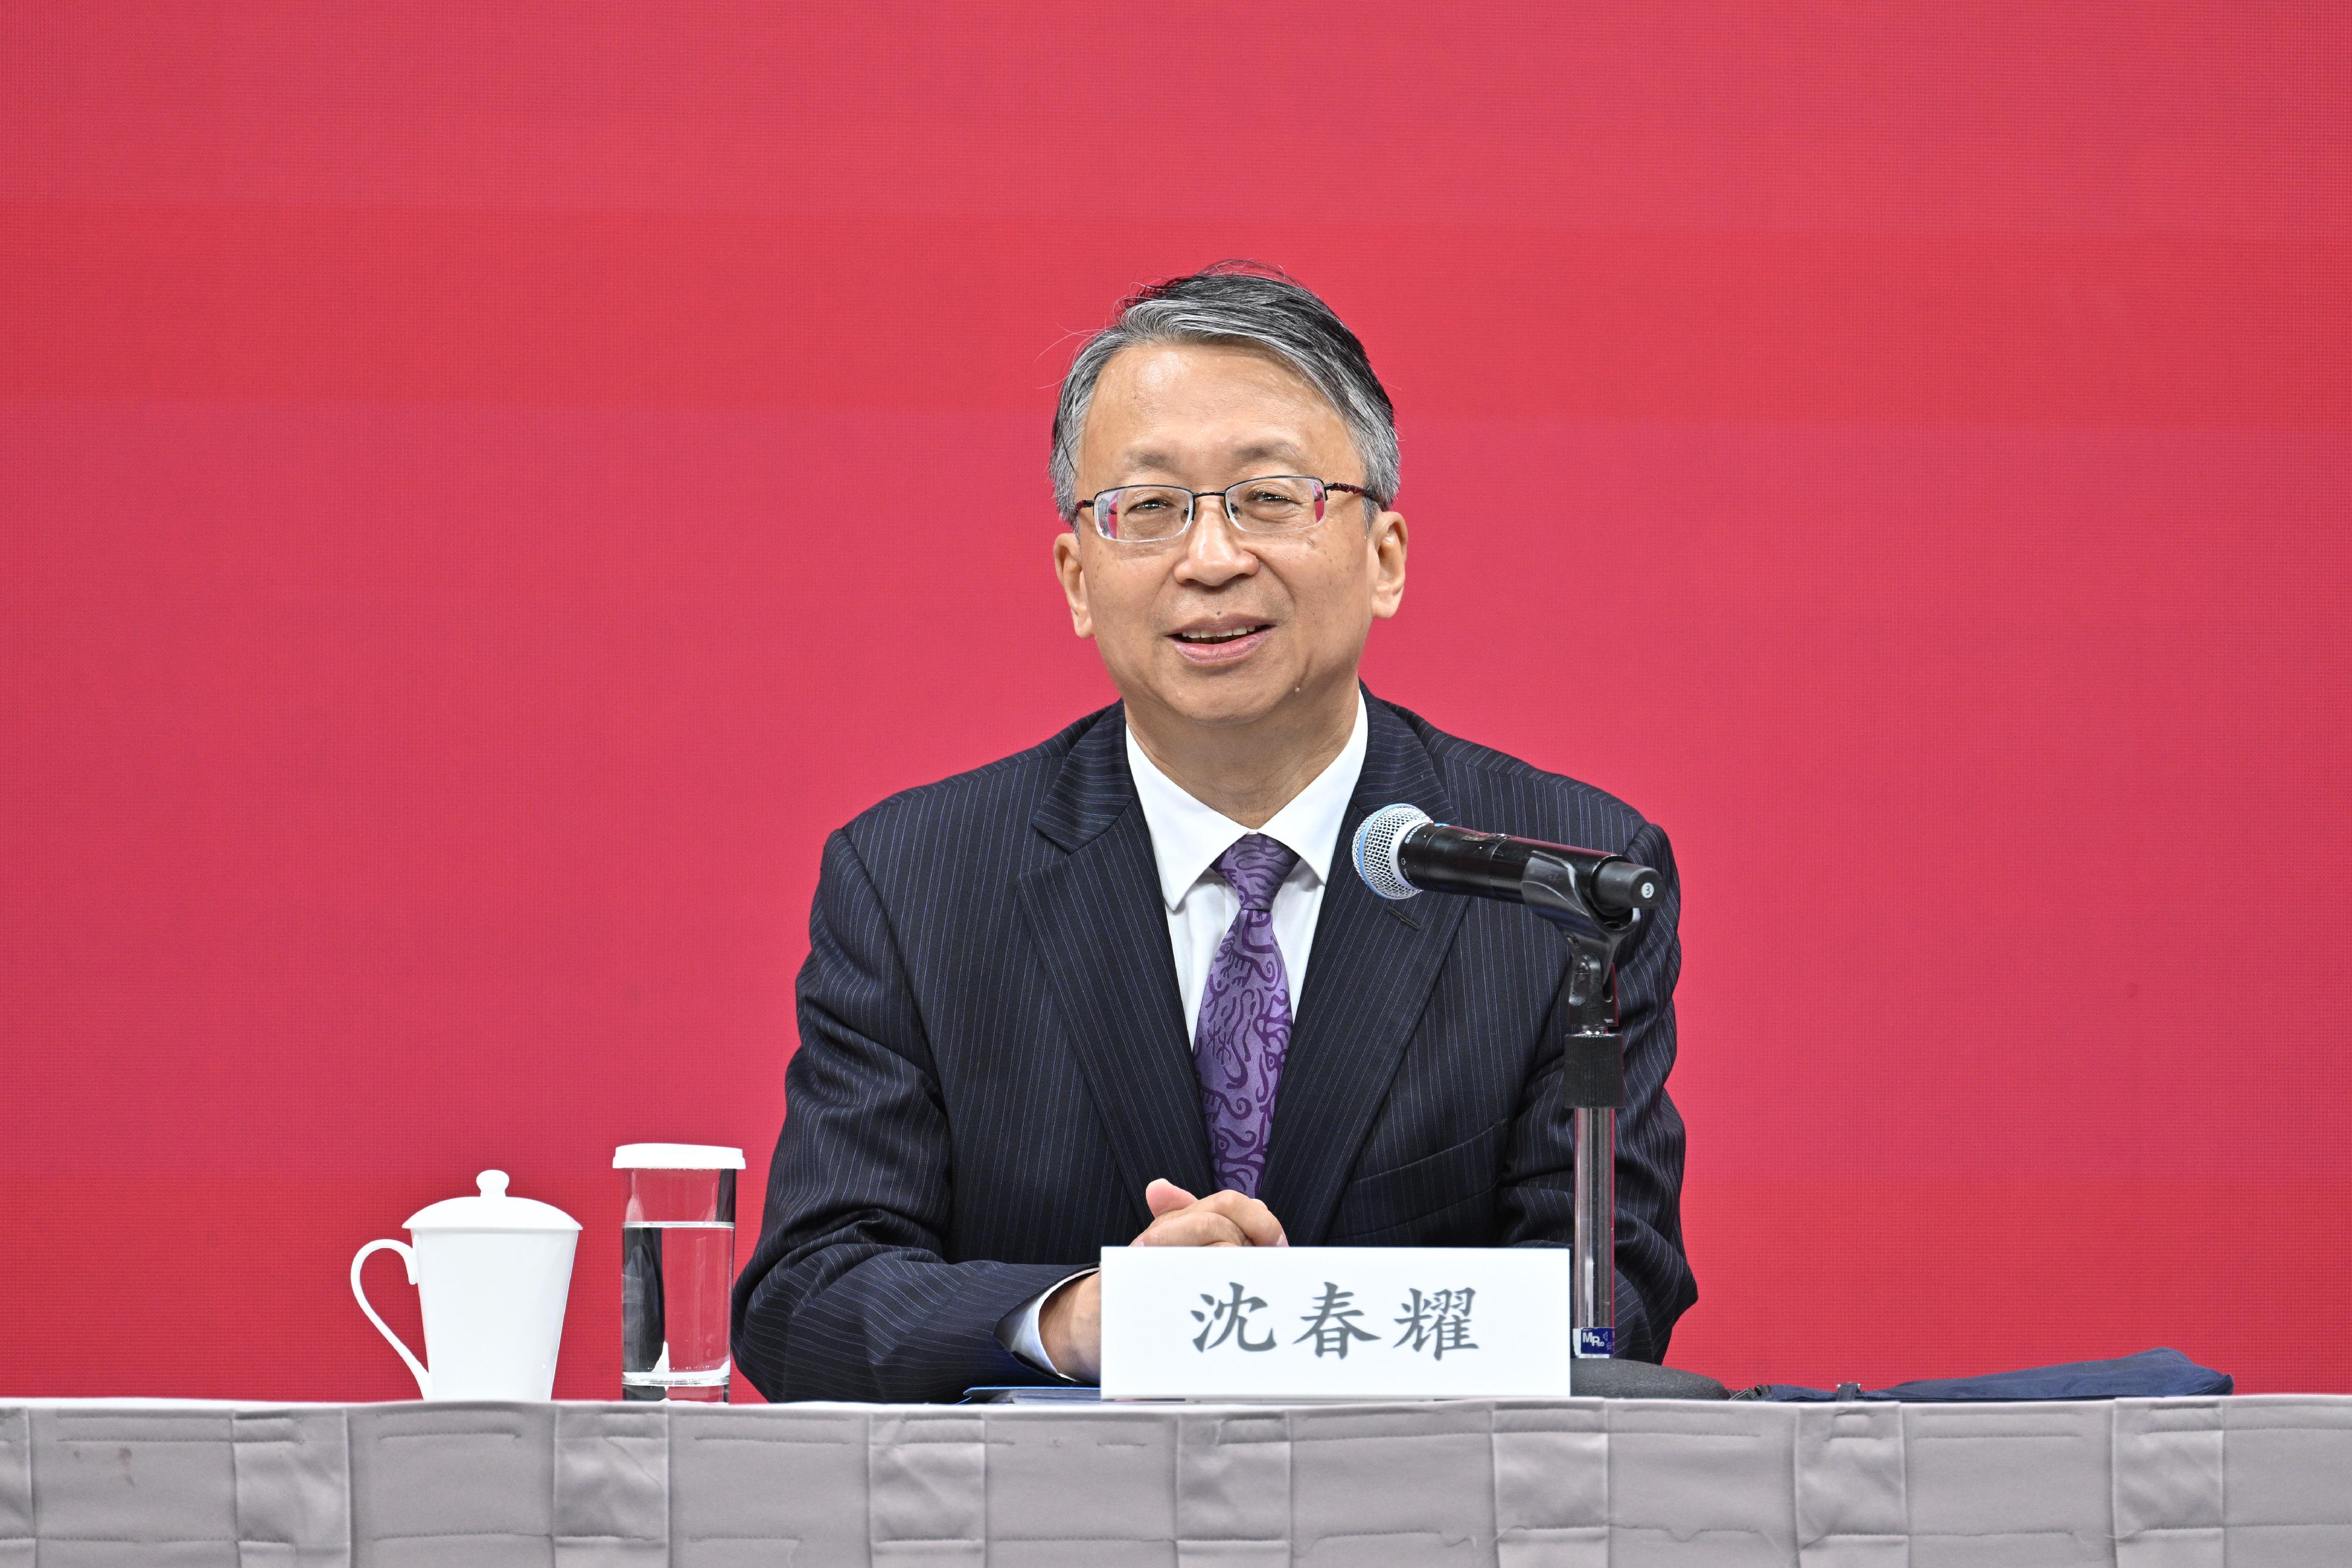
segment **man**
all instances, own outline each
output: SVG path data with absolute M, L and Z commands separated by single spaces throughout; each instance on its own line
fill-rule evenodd
M 1447 897 L 1390 904 L 1367 890 L 1348 862 L 1350 835 L 1371 810 L 1410 800 L 1438 820 L 1622 852 L 1665 873 L 1667 894 L 1619 955 L 1628 1085 L 1617 1163 L 1619 1354 L 1655 1360 L 1696 1292 L 1678 1230 L 1684 1130 L 1664 1086 L 1675 1053 L 1677 885 L 1664 833 L 1609 795 L 1454 738 L 1361 691 L 1357 670 L 1371 623 L 1399 610 L 1407 556 L 1391 407 L 1359 341 L 1320 299 L 1278 273 L 1232 263 L 1143 290 L 1077 354 L 1062 390 L 1050 465 L 1063 521 L 1053 559 L 1077 635 L 1093 640 L 1123 700 L 1025 753 L 882 802 L 827 841 L 799 992 L 800 1029 L 761 1240 L 734 1291 L 734 1355 L 771 1399 L 950 1400 L 972 1385 L 1094 1380 L 1099 1359 L 1098 1251 L 1106 1245 L 1566 1245 L 1571 1238 L 1571 1144 L 1559 1082 L 1564 943 L 1524 910 Z

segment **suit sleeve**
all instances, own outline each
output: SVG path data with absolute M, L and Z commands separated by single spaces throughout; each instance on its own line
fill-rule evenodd
M 1679 973 L 1679 882 L 1666 834 L 1653 823 L 1636 831 L 1623 853 L 1659 871 L 1665 880 L 1663 898 L 1618 951 L 1617 990 L 1625 1062 L 1626 1103 L 1617 1118 L 1616 1354 L 1626 1358 L 1662 1362 L 1676 1319 L 1696 1300 L 1696 1286 L 1683 1248 L 1679 1202 L 1685 1157 L 1685 1125 L 1664 1086 L 1677 1051 L 1673 993 Z M 1562 1099 L 1560 1058 L 1555 1044 L 1528 1087 L 1513 1131 L 1502 1198 L 1505 1240 L 1510 1244 L 1568 1245 L 1573 1235 L 1573 1150 L 1570 1108 Z M 1549 1041 L 1560 1040 L 1564 1002 L 1558 997 L 1545 1024 Z
M 950 1133 L 921 1018 L 881 900 L 848 836 L 836 831 L 826 843 L 811 925 L 812 950 L 797 982 L 800 1043 L 786 1073 L 786 1113 L 772 1164 L 761 1241 L 733 1291 L 732 1354 L 747 1378 L 770 1400 L 951 1401 L 973 1385 L 1052 1382 L 1009 1352 L 997 1336 L 1004 1317 L 1072 1272 L 1073 1264 L 948 1263 L 941 1255 L 952 1197 Z

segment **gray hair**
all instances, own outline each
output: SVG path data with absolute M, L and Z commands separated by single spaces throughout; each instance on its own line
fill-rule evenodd
M 1392 404 L 1359 340 L 1321 298 L 1278 270 L 1257 263 L 1227 260 L 1196 273 L 1149 286 L 1123 301 L 1114 320 L 1081 346 L 1064 381 L 1054 422 L 1049 471 L 1060 516 L 1075 521 L 1080 497 L 1076 494 L 1077 447 L 1100 372 L 1108 360 L 1126 348 L 1144 343 L 1221 344 L 1254 347 L 1276 356 L 1318 388 L 1339 413 L 1363 465 L 1366 486 L 1380 506 L 1394 500 L 1400 481 L 1400 456 Z

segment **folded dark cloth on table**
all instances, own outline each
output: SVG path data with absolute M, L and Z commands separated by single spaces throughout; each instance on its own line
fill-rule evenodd
M 1964 1377 L 1910 1381 L 1880 1390 L 1864 1391 L 1850 1382 L 1832 1390 L 1776 1384 L 1759 1385 L 1734 1394 L 1733 1398 L 1796 1402 L 1835 1402 L 1843 1400 L 1918 1402 L 1983 1402 L 2184 1396 L 2228 1395 L 2234 1391 L 2231 1375 L 2196 1364 L 2177 1350 L 2158 1348 L 2111 1360 L 2079 1362 Z
M 1063 1405 L 1089 1405 L 1102 1402 L 1098 1386 L 1088 1385 L 983 1385 L 968 1388 L 960 1404 Z

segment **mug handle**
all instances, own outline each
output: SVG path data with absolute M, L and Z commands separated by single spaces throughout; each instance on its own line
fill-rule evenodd
M 380 1249 L 392 1249 L 403 1255 L 409 1282 L 415 1285 L 417 1278 L 415 1253 L 407 1244 L 395 1239 L 379 1239 L 363 1246 L 355 1256 L 351 1268 L 351 1283 L 354 1295 L 366 1316 L 395 1350 L 415 1376 L 421 1398 L 430 1399 L 428 1371 L 389 1328 L 368 1301 L 362 1285 L 362 1269 L 366 1259 Z

